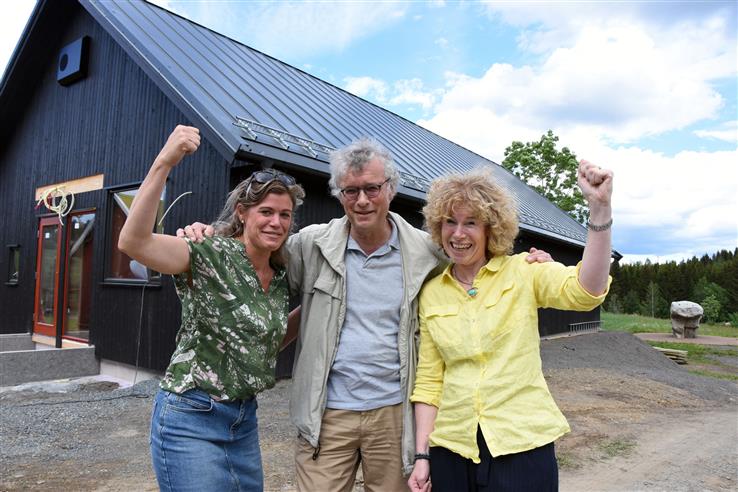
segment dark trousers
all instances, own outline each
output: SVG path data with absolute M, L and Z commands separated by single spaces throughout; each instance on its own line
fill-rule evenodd
M 480 429 L 478 428 L 477 439 L 481 463 L 475 464 L 470 460 L 441 447 L 430 447 L 430 471 L 433 492 L 558 492 L 558 471 L 553 442 L 538 448 L 515 454 L 492 457 L 487 447 Z

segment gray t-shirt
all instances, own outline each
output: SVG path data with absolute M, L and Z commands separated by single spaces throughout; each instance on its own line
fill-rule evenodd
M 345 258 L 347 290 L 347 306 L 345 319 L 341 331 L 337 354 L 329 375 L 327 390 L 327 408 L 358 411 L 365 411 L 400 403 L 402 399 L 400 388 L 398 337 L 403 290 L 402 260 L 397 229 L 392 223 L 392 232 L 388 242 L 367 256 L 356 242 L 349 236 Z

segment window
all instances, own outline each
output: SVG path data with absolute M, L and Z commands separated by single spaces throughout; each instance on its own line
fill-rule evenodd
M 110 242 L 109 268 L 107 278 L 113 280 L 144 281 L 159 281 L 160 273 L 151 270 L 134 260 L 118 249 L 118 241 L 121 230 L 128 216 L 132 202 L 138 192 L 138 188 L 129 188 L 111 192 L 112 210 Z M 165 191 L 163 191 L 160 200 L 154 232 L 163 233 L 163 227 L 160 223 L 164 210 Z
M 6 285 L 17 285 L 19 282 L 20 258 L 20 246 L 16 244 L 7 245 L 9 254 L 8 259 L 9 259 L 8 264 L 8 274 L 7 278 Z
M 65 222 L 67 226 L 65 284 L 63 312 L 65 316 L 63 330 L 63 337 L 81 341 L 89 341 L 90 316 L 92 300 L 93 280 L 93 256 L 95 217 L 95 211 L 83 211 L 70 214 Z

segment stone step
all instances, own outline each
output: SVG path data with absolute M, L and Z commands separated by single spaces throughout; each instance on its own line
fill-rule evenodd
M 98 375 L 100 370 L 99 360 L 95 357 L 94 347 L 89 347 L 40 350 L 14 350 L 0 352 L 0 386 L 12 386 L 29 382 Z

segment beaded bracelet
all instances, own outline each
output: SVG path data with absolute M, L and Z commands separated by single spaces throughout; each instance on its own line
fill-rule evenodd
M 597 232 L 599 232 L 607 230 L 612 227 L 613 221 L 612 217 L 609 221 L 603 224 L 599 225 L 592 224 L 592 223 L 588 221 L 587 223 L 587 227 L 591 230 Z
M 425 453 L 416 453 L 413 461 L 424 460 L 430 461 L 430 455 Z

